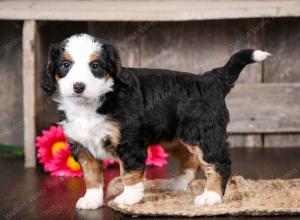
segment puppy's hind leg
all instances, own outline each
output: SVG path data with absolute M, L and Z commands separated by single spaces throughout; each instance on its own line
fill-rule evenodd
M 191 113 L 182 117 L 179 126 L 178 125 L 177 137 L 181 137 L 182 143 L 188 148 L 190 152 L 196 155 L 201 167 L 205 174 L 207 179 L 205 188 L 203 193 L 195 198 L 195 203 L 197 206 L 210 205 L 221 203 L 223 198 L 228 179 L 230 175 L 230 166 L 231 164 L 228 153 L 228 148 L 226 128 L 229 121 L 229 114 L 224 101 L 213 101 L 210 99 L 194 98 L 189 100 L 184 109 L 186 112 L 188 108 Z
M 226 187 L 231 171 L 230 166 L 231 162 L 228 156 L 227 149 L 221 150 L 218 152 L 210 152 L 209 157 L 205 157 L 201 148 L 197 146 L 193 146 L 189 145 L 190 150 L 196 153 L 201 164 L 201 167 L 207 179 L 206 182 L 205 188 L 203 193 L 195 198 L 195 203 L 197 206 L 212 205 L 222 203 L 223 197 Z
M 197 155 L 194 154 L 189 151 L 186 146 L 179 141 L 176 142 L 171 144 L 172 146 L 166 144 L 162 144 L 166 149 L 168 153 L 172 156 L 179 162 L 180 166 L 180 174 L 176 177 L 169 180 L 161 185 L 161 190 L 176 190 L 183 191 L 187 189 L 187 187 L 191 181 L 195 179 L 196 173 L 198 168 L 200 164 L 198 160 Z

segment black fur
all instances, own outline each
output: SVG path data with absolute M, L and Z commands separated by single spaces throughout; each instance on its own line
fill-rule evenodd
M 113 91 L 106 94 L 101 99 L 105 101 L 96 112 L 107 115 L 113 120 L 119 123 L 121 127 L 121 138 L 116 150 L 117 155 L 124 165 L 125 170 L 129 172 L 138 169 L 145 169 L 145 162 L 147 154 L 147 146 L 165 141 L 171 141 L 180 139 L 186 143 L 199 146 L 204 154 L 204 160 L 215 165 L 222 178 L 222 187 L 224 192 L 230 173 L 230 161 L 228 153 L 228 147 L 226 127 L 229 121 L 229 115 L 225 101 L 225 97 L 233 86 L 243 68 L 248 64 L 254 62 L 252 58 L 253 50 L 249 49 L 240 51 L 232 56 L 228 62 L 222 67 L 214 69 L 201 75 L 196 75 L 189 73 L 167 70 L 156 69 L 128 68 L 122 67 L 118 51 L 112 45 L 102 42 L 101 65 L 115 81 Z M 43 76 L 42 86 L 49 94 L 53 94 L 57 88 L 54 75 L 61 58 L 65 42 L 52 46 L 49 53 L 50 62 Z
M 116 74 L 120 77 L 131 77 L 130 84 L 116 83 L 114 91 L 106 95 L 104 104 L 98 109 L 98 113 L 107 114 L 112 118 L 120 123 L 122 127 L 121 139 L 120 144 L 117 149 L 117 154 L 124 164 L 125 170 L 129 171 L 137 169 L 144 169 L 147 152 L 146 147 L 152 144 L 180 139 L 189 144 L 198 145 L 204 153 L 204 160 L 215 165 L 222 178 L 222 187 L 224 192 L 230 173 L 230 168 L 231 162 L 229 158 L 226 127 L 229 121 L 229 114 L 224 99 L 234 84 L 238 77 L 241 70 L 249 63 L 254 62 L 251 57 L 254 50 L 243 50 L 238 53 L 234 54 L 225 66 L 213 70 L 202 75 L 198 75 L 168 70 L 150 69 L 123 68 Z
M 57 71 L 57 69 L 60 65 L 63 60 L 62 57 L 63 51 L 64 53 L 64 48 L 65 42 L 61 42 L 63 43 L 53 44 L 51 45 L 49 50 L 48 57 L 48 63 L 44 68 L 44 70 L 42 76 L 41 87 L 50 95 L 54 94 L 57 89 L 57 84 L 55 79 L 55 75 Z

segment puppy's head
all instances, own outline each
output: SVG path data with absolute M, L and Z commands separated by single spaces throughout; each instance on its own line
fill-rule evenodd
M 121 61 L 117 49 L 111 45 L 106 43 L 87 34 L 78 34 L 72 36 L 57 44 L 52 45 L 49 51 L 48 63 L 42 78 L 42 87 L 47 93 L 51 95 L 55 93 L 62 97 L 87 100 L 97 99 L 106 93 L 112 91 L 113 86 L 121 70 Z

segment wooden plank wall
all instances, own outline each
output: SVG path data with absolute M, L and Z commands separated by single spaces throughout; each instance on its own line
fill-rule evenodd
M 18 146 L 23 144 L 23 106 L 22 95 L 23 91 L 22 80 L 22 22 L 4 21 L 0 21 L 0 28 L 1 32 L 0 37 L 0 101 L 0 144 L 11 145 L 16 145 Z
M 123 64 L 129 66 L 173 69 L 198 73 L 202 73 L 215 67 L 223 65 L 227 60 L 231 54 L 242 48 L 262 48 L 262 34 L 259 30 L 254 34 L 249 34 L 251 30 L 262 26 L 262 20 L 230 20 L 228 21 L 205 21 L 183 22 L 163 22 L 119 23 L 113 24 L 94 22 L 89 22 L 89 30 L 91 34 L 110 40 L 113 44 L 118 45 L 123 59 Z M 230 140 L 232 146 L 245 146 L 249 147 L 262 146 L 262 136 L 259 134 L 251 134 L 249 135 L 231 135 Z M 241 76 L 238 83 L 261 83 L 262 79 L 262 64 L 257 64 L 248 67 Z
M 266 83 L 291 83 L 300 82 L 300 64 L 299 60 L 300 48 L 300 19 L 286 19 L 275 19 L 271 20 L 269 25 L 266 25 L 264 32 L 264 42 L 265 48 L 268 48 L 274 55 L 264 63 L 264 69 L 263 82 Z M 269 134 L 264 136 L 264 146 L 269 147 L 279 146 L 286 147 L 300 147 L 300 134 L 277 134 L 275 135 Z M 295 121 L 299 121 L 299 118 L 294 118 Z M 287 105 L 286 108 L 290 108 Z
M 296 36 L 300 36 L 300 20 L 295 18 L 285 19 L 260 19 L 213 21 L 167 22 L 44 22 L 39 22 L 37 28 L 38 35 L 37 42 L 37 68 L 41 74 L 44 65 L 47 61 L 47 54 L 50 43 L 58 42 L 74 33 L 86 32 L 108 40 L 120 49 L 123 65 L 135 67 L 166 68 L 201 73 L 210 69 L 224 64 L 231 54 L 242 48 L 261 48 L 269 50 L 274 55 L 266 62 L 249 66 L 243 72 L 237 83 L 266 83 L 299 82 L 299 62 L 296 62 L 300 49 L 299 41 Z M 300 146 L 300 136 L 296 134 L 233 134 L 230 138 L 231 146 L 257 147 L 290 146 Z M 48 128 L 56 120 L 55 113 L 55 105 L 41 92 L 39 75 L 37 81 L 37 127 L 38 135 L 43 128 Z
M 123 64 L 131 66 L 157 68 L 166 68 L 201 73 L 224 63 L 232 53 L 243 48 L 257 48 L 266 49 L 273 53 L 273 57 L 265 63 L 261 63 L 249 66 L 242 73 L 238 83 L 266 83 L 299 82 L 300 75 L 299 70 L 300 62 L 295 62 L 300 51 L 300 46 L 299 42 L 300 34 L 300 23 L 299 19 L 276 19 L 271 18 L 267 19 L 230 20 L 222 21 L 167 22 L 113 23 L 113 25 L 108 23 L 92 22 L 89 23 L 89 33 L 111 40 L 111 42 L 119 46 L 123 60 Z M 230 136 L 231 146 L 261 147 L 296 146 L 300 146 L 300 136 L 297 134 L 278 134 L 274 135 L 248 134 L 243 135 L 239 134 L 234 134 Z M 287 59 L 281 58 L 288 55 Z
M 283 69 L 286 79 L 296 76 L 299 63 L 294 65 L 293 62 L 295 60 L 300 49 L 299 46 L 290 46 L 288 42 L 284 45 L 285 39 L 292 38 L 295 33 L 291 33 L 286 25 L 297 27 L 300 23 L 300 19 L 249 19 L 244 20 L 173 22 L 91 22 L 85 23 L 79 22 L 70 27 L 67 22 L 50 22 L 41 28 L 42 32 L 41 37 L 43 40 L 42 45 L 44 53 L 50 42 L 56 42 L 72 33 L 79 32 L 88 32 L 93 35 L 106 39 L 118 47 L 121 54 L 123 65 L 137 67 L 166 68 L 200 73 L 225 63 L 231 54 L 243 48 L 266 48 L 275 55 L 264 64 L 260 63 L 246 67 L 237 83 L 285 82 L 280 79 Z M 266 135 L 258 134 L 232 134 L 230 137 L 231 146 L 260 147 L 264 145 L 267 147 L 300 145 L 300 139 L 298 134 L 278 134 L 274 135 L 270 134 Z M 277 67 L 274 67 L 272 59 L 279 59 L 279 57 L 289 54 L 290 48 L 295 49 L 289 62 L 289 69 L 287 70 L 282 62 L 276 62 Z M 38 128 L 47 127 L 54 118 L 48 117 L 41 117 L 38 123 Z M 47 115 L 54 110 L 53 106 L 46 109 Z M 40 100 L 44 100 L 45 97 L 41 96 Z M 295 27 L 293 32 L 298 32 Z

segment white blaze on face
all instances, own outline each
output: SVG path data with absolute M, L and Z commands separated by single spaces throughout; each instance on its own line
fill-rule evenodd
M 98 42 L 91 36 L 86 34 L 79 35 L 75 35 L 69 38 L 65 46 L 65 54 L 68 54 L 71 58 L 73 62 L 71 68 L 65 77 L 62 78 L 58 81 L 60 94 L 64 97 L 71 97 L 75 95 L 73 88 L 74 83 L 83 83 L 85 86 L 84 92 L 81 95 L 82 97 L 90 99 L 98 99 L 102 95 L 112 90 L 113 81 L 110 77 L 108 80 L 103 78 L 98 78 L 94 76 L 90 69 L 91 56 L 95 54 L 101 55 L 102 45 Z

